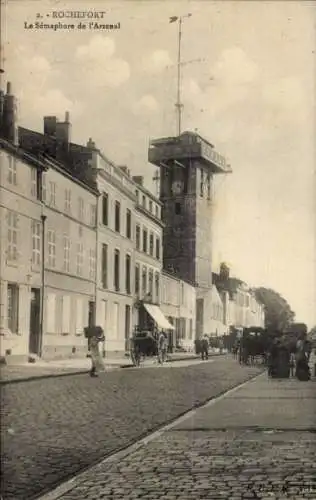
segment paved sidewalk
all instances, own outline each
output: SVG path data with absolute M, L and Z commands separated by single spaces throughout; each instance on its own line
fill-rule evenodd
M 230 500 L 253 499 L 316 499 L 316 463 L 315 459 L 316 441 L 316 378 L 308 382 L 300 382 L 295 379 L 270 380 L 265 373 L 241 387 L 195 411 L 187 418 L 183 418 L 175 425 L 147 440 L 124 456 L 104 462 L 83 474 L 58 493 L 45 496 L 41 500 L 69 500 L 128 499 L 165 500 L 224 499 Z
M 31 380 L 35 378 L 43 378 L 55 376 L 62 376 L 86 373 L 90 370 L 91 364 L 90 358 L 79 358 L 45 361 L 39 360 L 34 363 L 29 363 L 9 365 L 0 365 L 0 384 L 3 384 L 18 381 L 27 380 Z M 110 371 L 114 369 L 129 368 L 133 366 L 129 357 L 123 357 L 119 358 L 105 358 L 105 370 Z M 179 353 L 170 354 L 167 361 L 169 362 L 192 361 L 197 361 L 201 358 L 193 353 Z M 151 358 L 144 361 L 141 366 L 144 367 L 151 367 L 156 365 L 156 359 Z M 217 353 L 211 353 L 210 356 L 215 356 L 220 355 Z

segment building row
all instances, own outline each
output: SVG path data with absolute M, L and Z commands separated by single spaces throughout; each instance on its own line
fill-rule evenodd
M 147 190 L 141 176 L 132 176 L 127 167 L 115 165 L 99 150 L 91 139 L 83 146 L 71 142 L 71 126 L 68 112 L 63 122 L 59 122 L 56 117 L 44 117 L 43 132 L 39 133 L 22 127 L 17 127 L 14 96 L 8 83 L 7 94 L 1 93 L 0 100 L 0 315 L 1 357 L 10 358 L 38 355 L 45 358 L 83 356 L 88 348 L 83 329 L 88 325 L 99 324 L 105 330 L 105 349 L 108 354 L 121 353 L 129 349 L 129 339 L 136 328 L 149 328 L 154 324 L 168 332 L 170 346 L 181 345 L 187 349 L 193 348 L 195 338 L 202 334 L 198 321 L 200 292 L 194 282 L 177 276 L 164 262 L 166 225 L 164 203 Z M 227 333 L 231 322 L 249 321 L 250 302 L 238 304 L 235 296 L 224 293 L 213 283 L 210 289 L 212 308 L 207 307 L 207 318 L 202 327 L 204 333 L 221 335 Z M 250 301 L 252 293 L 245 291 Z

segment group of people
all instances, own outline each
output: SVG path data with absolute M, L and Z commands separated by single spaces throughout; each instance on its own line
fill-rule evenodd
M 310 380 L 311 376 L 309 364 L 312 348 L 311 344 L 307 339 L 305 334 L 302 334 L 299 338 L 294 348 L 289 348 L 283 340 L 278 338 L 274 341 L 269 353 L 268 370 L 269 377 L 287 377 L 295 375 L 298 380 L 302 381 L 306 381 Z

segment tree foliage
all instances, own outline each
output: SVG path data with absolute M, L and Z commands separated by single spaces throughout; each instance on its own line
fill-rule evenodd
M 287 301 L 278 293 L 274 290 L 262 287 L 260 287 L 255 289 L 255 294 L 257 301 L 263 304 L 265 312 L 265 328 L 271 331 L 283 331 L 294 321 L 295 315 Z
M 310 330 L 309 334 L 311 337 L 316 339 L 316 325 Z

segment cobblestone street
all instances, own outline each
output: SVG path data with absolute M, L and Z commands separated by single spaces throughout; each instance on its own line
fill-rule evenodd
M 315 424 L 315 382 L 301 383 L 296 380 L 268 380 L 264 374 L 224 397 L 197 410 L 194 415 L 184 419 L 173 427 L 160 434 L 124 458 L 119 458 L 110 464 L 105 462 L 86 472 L 67 492 L 45 496 L 42 500 L 80 500 L 84 498 L 89 500 L 110 499 L 120 500 L 127 499 L 165 500 L 224 499 L 230 500 L 253 499 L 316 499 Z
M 4 500 L 32 499 L 43 491 L 51 489 L 62 481 L 95 463 L 114 451 L 127 446 L 144 435 L 196 406 L 259 373 L 259 368 L 242 367 L 228 356 L 214 359 L 210 362 L 191 364 L 187 366 L 166 366 L 161 369 L 128 369 L 111 371 L 101 375 L 98 379 L 92 379 L 85 374 L 9 384 L 1 387 L 2 409 L 2 494 Z M 100 491 L 98 498 L 109 498 Z M 82 494 L 77 498 L 86 498 Z

